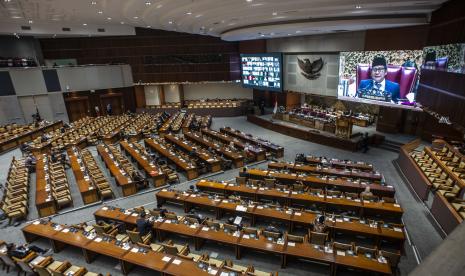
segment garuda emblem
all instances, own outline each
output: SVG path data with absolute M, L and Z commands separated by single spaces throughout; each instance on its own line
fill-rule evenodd
M 306 58 L 302 60 L 298 58 L 298 64 L 302 72 L 301 73 L 304 77 L 310 80 L 314 80 L 320 77 L 321 76 L 320 72 L 323 68 L 324 67 L 324 63 L 321 57 L 320 58 L 312 62 L 308 59 Z

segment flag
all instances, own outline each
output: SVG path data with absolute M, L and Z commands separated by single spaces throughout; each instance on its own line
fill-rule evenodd
M 275 102 L 275 106 L 273 112 L 273 114 L 276 114 L 277 112 L 278 106 L 277 99 Z

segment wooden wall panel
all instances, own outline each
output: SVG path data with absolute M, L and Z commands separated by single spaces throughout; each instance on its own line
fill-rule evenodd
M 432 13 L 432 14 L 427 44 L 431 46 L 438 45 L 456 43 L 465 43 L 465 1 L 461 0 L 452 0 L 444 3 L 442 7 Z
M 142 108 L 146 106 L 145 91 L 144 86 L 140 85 L 138 85 L 134 87 L 134 91 L 136 103 L 136 107 L 138 108 Z
M 419 25 L 421 26 L 416 26 L 397 28 L 384 29 L 372 30 L 367 30 L 365 38 L 365 50 L 369 51 L 390 50 L 412 50 L 423 49 L 426 43 L 428 37 L 429 25 Z
M 131 64 L 134 82 L 154 83 L 161 82 L 181 82 L 190 81 L 195 82 L 208 81 L 234 80 L 239 78 L 238 63 L 239 43 L 223 41 L 219 38 L 192 34 L 140 28 L 136 28 L 136 36 L 101 37 L 83 38 L 67 38 L 45 39 L 40 40 L 45 59 L 76 58 L 79 64 L 89 64 L 124 63 Z M 231 75 L 231 71 L 236 72 Z

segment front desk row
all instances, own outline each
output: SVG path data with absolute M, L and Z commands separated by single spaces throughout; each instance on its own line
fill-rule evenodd
M 68 245 L 82 249 L 85 260 L 89 263 L 93 261 L 97 255 L 105 255 L 116 259 L 120 262 L 124 275 L 128 274 L 133 266 L 139 266 L 168 275 L 230 275 L 229 272 L 235 272 L 239 275 L 277 275 L 277 273 L 257 271 L 252 265 L 242 266 L 235 264 L 230 260 L 219 260 L 212 258 L 207 254 L 193 254 L 188 245 L 177 245 L 169 240 L 164 240 L 166 233 L 194 238 L 195 249 L 199 250 L 205 241 L 214 241 L 234 248 L 237 260 L 250 250 L 257 250 L 280 256 L 282 267 L 286 267 L 288 258 L 304 259 L 329 265 L 331 274 L 335 275 L 338 267 L 343 267 L 383 274 L 392 274 L 396 269 L 400 256 L 389 252 L 336 242 L 328 242 L 327 235 L 309 231 L 309 235 L 300 236 L 271 232 L 265 229 L 238 226 L 210 219 L 188 216 L 179 216 L 175 213 L 137 208 L 130 210 L 104 206 L 94 214 L 98 223 L 92 226 L 82 225 L 69 226 L 56 224 L 46 220 L 40 220 L 28 225 L 22 229 L 27 242 L 31 242 L 38 238 L 45 238 L 50 241 L 55 252 L 59 252 L 64 247 Z M 142 235 L 136 226 L 141 214 L 146 212 L 151 215 L 145 218 L 151 223 L 151 230 Z M 155 236 L 160 241 L 155 243 Z

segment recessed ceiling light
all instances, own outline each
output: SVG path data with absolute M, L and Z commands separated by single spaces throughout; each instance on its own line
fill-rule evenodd
M 124 24 L 126 23 L 122 21 L 121 23 L 120 21 L 120 24 Z
M 147 28 L 151 28 L 150 24 L 149 26 L 148 24 Z
M 288 36 L 293 35 L 289 33 L 288 35 L 287 33 Z
M 191 12 L 186 12 L 187 15 L 191 15 L 193 13 Z
M 98 14 L 103 14 L 103 11 L 98 11 Z
M 275 16 L 277 15 L 277 12 L 273 12 L 272 15 Z
M 356 5 L 355 8 L 357 9 L 361 9 L 363 7 L 360 5 Z
M 10 18 L 15 19 L 19 19 L 23 17 L 19 16 L 13 16 Z
M 266 35 L 262 34 L 259 36 L 263 37 Z
M 107 20 L 112 20 L 112 18 L 110 17 L 108 17 Z
M 173 24 L 173 21 L 170 21 L 167 23 L 172 24 Z
M 248 2 L 252 2 L 254 0 L 245 0 Z
M 4 2 L 11 2 L 11 0 L 4 0 Z
M 87 23 L 84 23 L 81 25 L 86 26 L 87 26 Z
M 136 19 L 140 18 L 137 16 L 132 17 L 135 19 Z
M 253 7 L 265 5 L 262 3 L 257 3 L 255 4 L 250 5 Z
M 296 33 L 301 33 L 301 31 L 299 30 L 297 30 Z
M 161 8 L 163 5 L 160 4 L 156 6 L 157 9 Z
M 28 23 L 31 24 L 33 23 L 33 20 L 29 20 Z
M 202 16 L 202 15 L 203 14 L 199 14 L 194 17 L 198 18 Z
M 92 5 L 96 5 L 98 3 L 96 1 L 92 1 L 91 3 Z
M 146 5 L 150 5 L 153 4 L 149 1 L 146 1 L 145 4 Z

